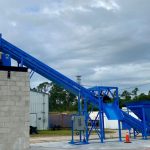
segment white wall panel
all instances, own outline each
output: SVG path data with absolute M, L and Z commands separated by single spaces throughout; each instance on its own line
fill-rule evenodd
M 44 93 L 41 93 L 30 91 L 30 114 L 33 115 L 31 114 L 36 114 L 37 118 L 37 129 L 40 130 L 44 130 L 48 129 L 48 116 L 49 112 L 48 105 L 48 95 Z M 29 121 L 32 122 L 32 120 Z M 30 118 L 32 118 L 31 116 Z

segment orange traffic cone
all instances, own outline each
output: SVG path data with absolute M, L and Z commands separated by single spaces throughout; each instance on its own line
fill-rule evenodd
M 130 138 L 128 132 L 126 132 L 125 141 L 124 143 L 131 143 Z

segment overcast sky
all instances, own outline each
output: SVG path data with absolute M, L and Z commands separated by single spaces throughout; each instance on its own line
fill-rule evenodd
M 21 48 L 30 54 L 74 80 L 76 80 L 76 75 L 82 75 L 82 84 L 89 86 L 96 85 L 117 86 L 121 89 L 128 87 L 136 87 L 137 85 L 150 83 L 150 5 L 150 0 L 40 0 L 27 0 L 23 1 L 19 0 L 0 0 L 0 31 L 5 39 Z M 35 75 L 30 82 L 33 87 L 42 82 L 47 80 L 37 75 Z M 150 88 L 150 86 L 146 86 L 145 89 Z

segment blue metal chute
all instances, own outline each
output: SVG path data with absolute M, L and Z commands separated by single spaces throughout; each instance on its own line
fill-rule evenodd
M 112 103 L 107 103 L 109 104 L 103 104 L 104 111 L 106 115 L 109 120 L 122 120 L 123 119 L 123 115 L 119 108 L 118 107 L 114 107 L 116 106 Z

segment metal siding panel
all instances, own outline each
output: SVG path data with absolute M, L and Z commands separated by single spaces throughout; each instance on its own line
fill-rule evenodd
M 47 130 L 48 128 L 48 112 L 49 114 L 48 109 L 48 96 L 47 94 L 39 93 L 31 91 L 30 92 L 30 113 L 36 113 L 37 115 L 37 126 L 38 130 Z M 45 124 L 43 121 L 44 117 L 45 119 Z M 43 105 L 43 100 L 46 103 L 44 104 Z M 45 113 L 44 112 L 44 116 L 43 114 L 42 111 L 43 113 L 43 109 Z

